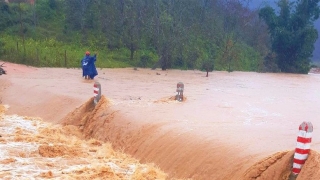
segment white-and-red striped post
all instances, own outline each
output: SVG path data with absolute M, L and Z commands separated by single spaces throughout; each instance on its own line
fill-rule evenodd
M 184 85 L 182 82 L 178 82 L 180 83 L 177 83 L 177 86 L 176 93 L 177 91 L 176 100 L 181 101 L 183 101 L 183 97 Z
M 94 85 L 93 89 L 94 91 L 94 104 L 96 105 L 100 99 L 101 97 L 101 84 L 99 82 L 95 82 Z
M 301 169 L 308 157 L 308 155 L 310 151 L 310 147 L 312 138 L 313 126 L 311 122 L 303 122 L 299 127 L 299 132 L 298 134 L 296 147 L 294 156 L 292 172 L 293 175 L 297 175 L 300 173 Z

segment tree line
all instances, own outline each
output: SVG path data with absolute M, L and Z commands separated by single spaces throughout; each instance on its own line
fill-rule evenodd
M 98 49 L 111 51 L 125 48 L 129 52 L 126 60 L 134 66 L 149 67 L 160 67 L 164 70 L 169 68 L 214 70 L 241 71 L 278 71 L 300 73 L 304 73 L 308 71 L 310 59 L 313 49 L 313 45 L 317 37 L 317 33 L 311 23 L 318 18 L 319 14 L 318 0 L 298 0 L 291 3 L 286 0 L 279 0 L 280 14 L 276 14 L 274 9 L 270 7 L 265 7 L 260 10 L 251 10 L 248 6 L 249 0 L 101 0 L 37 0 L 34 4 L 24 3 L 28 1 L 18 0 L 12 1 L 8 4 L 0 0 L 0 32 L 19 37 L 23 40 L 29 38 L 44 40 L 49 37 L 62 42 L 91 47 Z

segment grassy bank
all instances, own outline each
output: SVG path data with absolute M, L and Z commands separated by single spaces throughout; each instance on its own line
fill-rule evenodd
M 141 65 L 140 59 L 147 54 L 148 57 L 152 57 L 150 63 L 156 61 L 157 57 L 153 53 L 149 52 L 136 52 L 134 60 L 130 60 L 130 51 L 125 48 L 110 50 L 107 48 L 100 48 L 94 47 L 84 46 L 80 44 L 70 43 L 68 44 L 60 42 L 52 38 L 48 39 L 40 40 L 35 40 L 31 38 L 28 38 L 23 41 L 23 39 L 19 37 L 7 35 L 2 35 L 1 40 L 4 44 L 2 48 L 3 52 L 2 59 L 10 62 L 22 64 L 30 65 L 38 67 L 80 67 L 80 62 L 84 55 L 85 51 L 89 50 L 92 54 L 97 53 L 97 59 L 96 66 L 102 68 L 120 68 L 137 66 Z

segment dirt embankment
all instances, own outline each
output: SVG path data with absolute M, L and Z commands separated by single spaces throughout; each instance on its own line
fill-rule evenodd
M 319 179 L 320 175 L 320 153 L 311 150 L 308 158 L 304 165 L 301 171 L 297 177 L 290 175 L 292 166 L 293 160 L 294 151 L 287 151 L 276 153 L 258 162 L 251 167 L 246 171 L 241 179 L 250 180 L 295 180 L 293 179 L 300 180 L 314 180 Z

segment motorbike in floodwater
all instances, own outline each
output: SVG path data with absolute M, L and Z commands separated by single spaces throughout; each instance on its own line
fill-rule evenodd
M 3 68 L 4 66 L 3 65 L 4 63 L 0 65 L 0 75 L 5 74 L 6 74 L 6 72 Z

